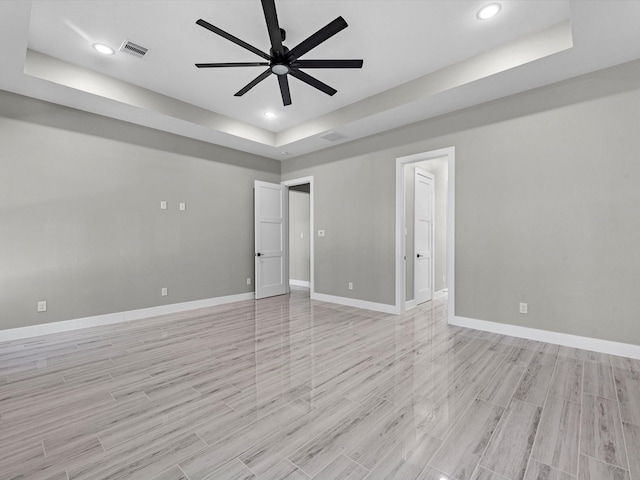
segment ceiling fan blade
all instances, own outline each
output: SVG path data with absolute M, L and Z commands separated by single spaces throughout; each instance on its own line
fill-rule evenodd
M 299 70 L 292 69 L 289 73 L 293 76 L 306 83 L 320 90 L 330 96 L 334 95 L 338 91 L 317 79 Z
M 261 74 L 240 90 L 236 93 L 235 92 L 234 96 L 242 96 L 259 83 L 263 81 L 265 79 L 272 73 L 270 69 L 267 69 Z
M 290 51 L 287 56 L 287 59 L 291 61 L 295 60 L 328 39 L 348 26 L 345 20 L 340 16 L 304 40 Z
M 208 68 L 229 67 L 248 67 L 263 66 L 267 66 L 270 64 L 267 62 L 230 62 L 228 63 L 198 63 L 194 65 L 198 68 Z
M 340 59 L 336 60 L 297 60 L 293 63 L 293 67 L 302 68 L 362 68 L 363 60 L 345 60 Z
M 278 75 L 278 80 L 281 92 L 283 103 L 284 106 L 291 105 L 291 98 L 287 75 Z
M 278 58 L 284 58 L 284 49 L 282 43 L 282 36 L 278 21 L 275 4 L 275 0 L 262 0 L 262 5 L 270 39 L 273 55 Z
M 228 33 L 221 29 L 209 23 L 202 19 L 198 19 L 195 23 L 201 26 L 246 49 L 270 61 L 270 56 L 253 46 Z

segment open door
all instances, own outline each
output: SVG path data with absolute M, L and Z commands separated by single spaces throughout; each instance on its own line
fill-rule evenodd
M 414 298 L 417 305 L 433 299 L 433 271 L 434 215 L 434 176 L 416 167 L 414 177 L 415 184 L 414 195 L 414 253 Z
M 255 240 L 255 298 L 257 299 L 284 294 L 288 292 L 288 275 L 286 251 L 286 245 L 288 232 L 287 225 L 287 186 L 259 181 L 255 181 L 254 192 Z

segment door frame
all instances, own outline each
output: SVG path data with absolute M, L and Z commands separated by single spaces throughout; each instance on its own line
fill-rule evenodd
M 396 158 L 396 231 L 395 248 L 396 252 L 395 271 L 396 280 L 395 309 L 397 314 L 404 314 L 406 310 L 406 270 L 405 259 L 406 253 L 405 230 L 406 226 L 405 213 L 405 193 L 404 170 L 405 165 L 446 157 L 448 162 L 447 220 L 447 278 L 448 300 L 448 320 L 450 324 L 455 315 L 455 146 Z
M 435 293 L 434 289 L 435 281 L 435 176 L 432 174 L 416 167 L 414 170 L 414 186 L 416 183 L 416 176 L 420 175 L 431 180 L 431 197 L 430 201 L 431 209 L 431 226 L 429 251 L 431 255 L 429 272 L 431 289 L 431 297 L 428 301 L 433 301 Z M 417 251 L 416 244 L 416 231 L 417 210 L 416 206 L 417 202 L 417 187 L 414 187 L 414 198 L 413 233 L 414 237 L 413 258 L 414 265 L 413 270 L 413 285 L 414 287 L 413 298 L 417 306 L 417 260 L 416 255 Z
M 310 257 L 309 274 L 309 284 L 310 298 L 312 298 L 315 293 L 314 284 L 314 257 L 315 255 L 314 242 L 314 177 L 313 176 L 309 176 L 283 181 L 282 180 L 281 184 L 288 187 L 306 184 L 310 184 L 309 224 L 310 222 L 309 239 L 309 253 Z M 289 261 L 289 247 L 287 243 L 287 249 L 286 253 L 287 257 L 287 285 L 290 280 Z M 287 226 L 289 223 L 289 211 L 287 207 L 286 218 L 287 216 Z M 287 239 L 289 234 L 287 231 Z

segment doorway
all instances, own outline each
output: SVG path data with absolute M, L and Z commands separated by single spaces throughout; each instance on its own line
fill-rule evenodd
M 310 183 L 290 186 L 288 190 L 289 198 L 289 276 L 289 284 L 292 289 L 304 289 L 309 290 L 310 284 Z
M 294 289 L 307 289 L 311 297 L 314 293 L 314 191 L 313 176 L 309 176 L 281 182 L 289 191 L 289 208 L 288 213 L 289 221 L 288 278 L 289 286 Z
M 450 320 L 454 317 L 455 294 L 454 263 L 455 255 L 454 232 L 455 210 L 454 204 L 455 196 L 455 149 L 452 147 L 403 157 L 396 158 L 396 311 L 401 314 L 416 305 L 414 293 L 414 259 L 418 253 L 414 251 L 414 235 L 413 231 L 414 217 L 414 203 L 413 192 L 415 188 L 414 177 L 416 167 L 433 175 L 435 180 L 434 199 L 433 259 L 432 298 L 436 299 L 446 295 L 448 306 L 448 316 Z M 445 188 L 438 189 L 438 185 Z
M 314 248 L 313 233 L 314 229 L 313 206 L 313 177 L 306 177 L 275 184 L 254 180 L 255 269 L 254 276 L 255 298 L 259 299 L 289 293 L 292 286 L 308 289 L 310 297 L 314 292 Z M 295 222 L 304 224 L 301 231 L 299 223 L 295 229 L 296 235 L 306 247 L 302 247 L 304 256 L 299 265 L 295 265 L 292 273 L 290 257 L 291 251 L 291 237 L 290 222 L 292 213 L 288 203 L 293 197 L 296 202 Z M 298 197 L 298 192 L 304 196 Z M 297 277 L 302 276 L 302 280 Z

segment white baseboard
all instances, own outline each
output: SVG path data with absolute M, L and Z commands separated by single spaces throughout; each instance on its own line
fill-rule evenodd
M 438 291 L 434 292 L 433 297 L 432 295 L 432 300 L 436 300 L 440 298 L 444 297 L 448 295 L 447 289 L 445 289 Z M 405 311 L 411 310 L 417 306 L 416 299 L 412 299 L 405 302 Z
M 332 303 L 380 312 L 392 314 L 400 314 L 399 308 L 394 305 L 390 305 L 366 301 L 344 297 L 315 293 L 311 293 L 311 299 Z
M 299 280 L 290 279 L 288 283 L 292 286 L 296 286 L 301 287 L 310 288 L 310 283 L 309 281 Z
M 4 330 L 0 330 L 0 342 L 27 338 L 49 334 L 70 331 L 90 327 L 119 323 L 128 321 L 208 307 L 241 301 L 254 299 L 254 292 L 246 293 L 166 305 L 88 317 Z
M 633 358 L 640 359 L 640 345 L 635 345 L 569 334 L 500 323 L 456 316 L 449 320 L 449 324 L 464 327 L 506 335 L 571 347 L 603 353 Z

